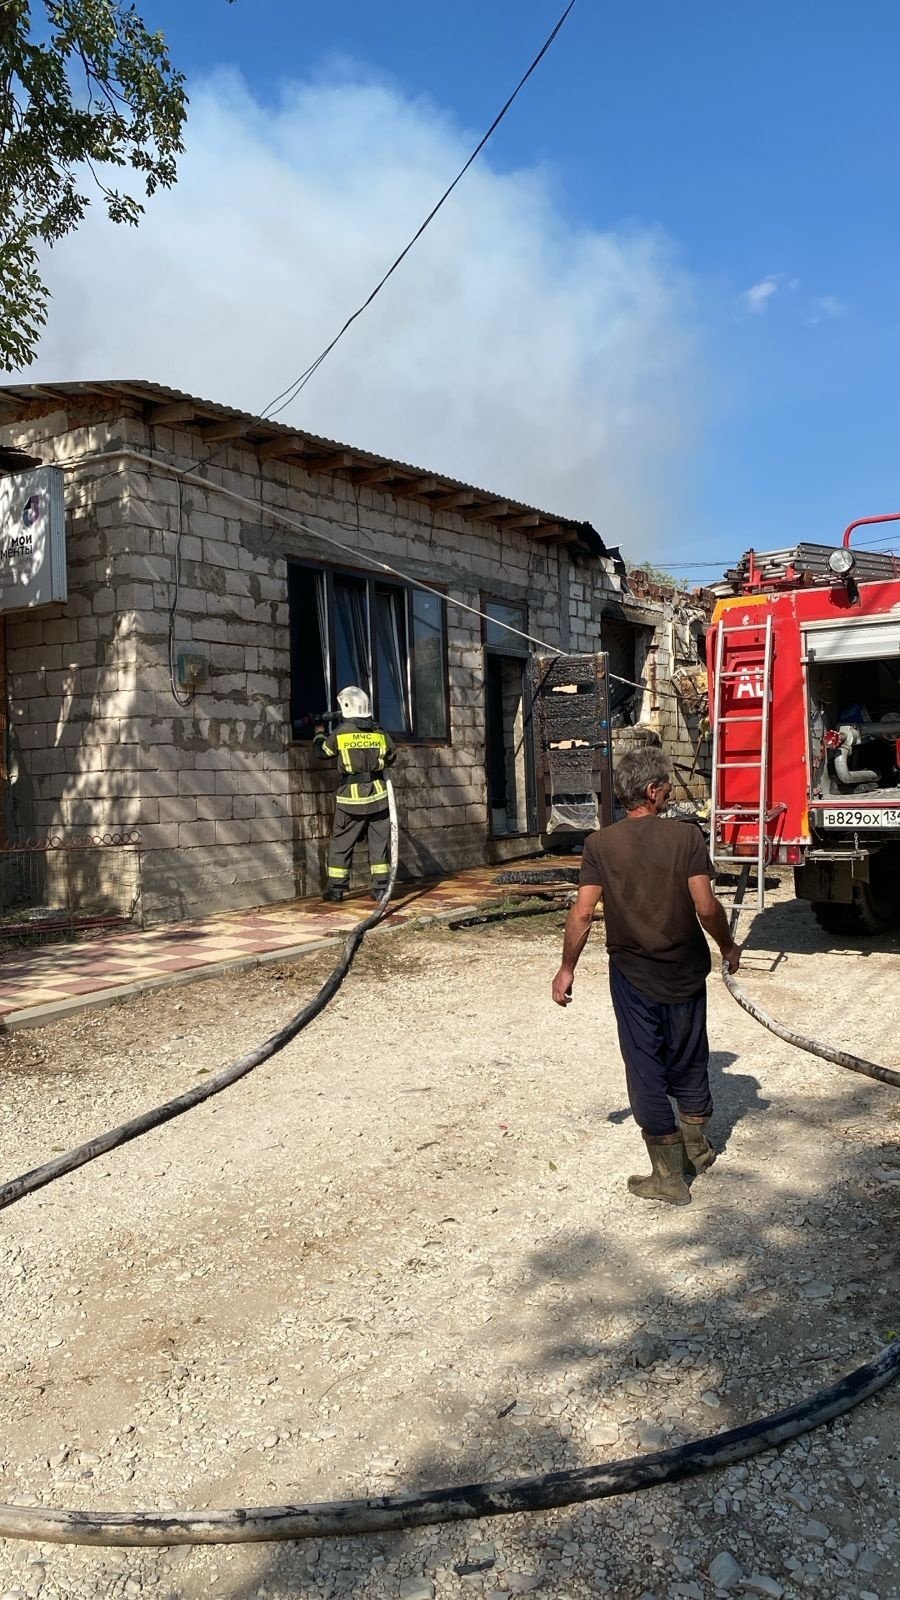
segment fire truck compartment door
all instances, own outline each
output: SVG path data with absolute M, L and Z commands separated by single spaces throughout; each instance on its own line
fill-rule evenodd
M 808 625 L 804 630 L 804 645 L 806 660 L 812 663 L 827 662 L 848 662 L 900 657 L 900 617 L 880 618 L 874 619 L 859 619 L 836 625 L 832 623 Z

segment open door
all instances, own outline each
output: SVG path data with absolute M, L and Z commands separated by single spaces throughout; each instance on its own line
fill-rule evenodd
M 526 608 L 486 599 L 485 606 L 489 619 L 485 627 L 485 704 L 486 768 L 490 835 L 496 838 L 534 835 L 537 829 L 536 796 L 532 735 L 531 692 L 528 643 L 509 629 L 526 630 Z

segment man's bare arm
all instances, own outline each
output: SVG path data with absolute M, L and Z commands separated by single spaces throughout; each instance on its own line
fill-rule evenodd
M 688 880 L 688 886 L 697 916 L 702 926 L 718 946 L 730 973 L 735 973 L 740 965 L 741 948 L 734 942 L 726 910 L 713 892 L 711 881 L 706 874 L 692 876 Z
M 594 911 L 602 893 L 600 886 L 584 885 L 579 888 L 576 898 L 569 912 L 565 926 L 562 964 L 553 981 L 552 988 L 552 998 L 557 1005 L 565 1006 L 570 1003 L 575 969 L 591 930 Z

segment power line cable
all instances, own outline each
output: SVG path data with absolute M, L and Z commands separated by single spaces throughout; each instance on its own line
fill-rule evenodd
M 356 320 L 365 312 L 421 237 L 487 143 L 558 36 L 574 6 L 575 0 L 570 1 L 541 48 L 493 121 L 460 170 L 412 237 L 365 300 L 347 319 L 337 334 L 310 365 L 300 375 L 269 403 L 261 414 L 263 418 L 273 418 L 286 409 L 299 394 Z
M 362 563 L 401 580 L 411 587 L 433 595 L 446 604 L 478 617 L 557 656 L 568 655 L 560 647 L 514 626 L 418 578 L 355 544 L 351 545 L 328 534 L 304 520 L 272 506 L 252 500 L 237 491 L 195 474 L 190 468 L 182 468 L 160 456 L 150 455 L 126 446 L 78 458 L 63 460 L 56 464 L 63 470 L 74 470 L 110 460 L 130 460 L 165 472 L 184 483 L 189 480 L 211 495 L 216 494 L 270 518 L 276 522 L 304 533 L 352 558 L 354 565 Z M 675 692 L 635 681 L 610 672 L 609 679 L 649 694 L 653 697 L 680 698 Z M 315 521 L 329 523 L 359 536 L 358 526 L 329 515 L 311 513 Z

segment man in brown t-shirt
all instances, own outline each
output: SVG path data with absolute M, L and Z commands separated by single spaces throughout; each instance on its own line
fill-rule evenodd
M 583 851 L 579 891 L 566 923 L 562 964 L 553 982 L 552 997 L 560 1007 L 570 1004 L 575 968 L 591 928 L 595 907 L 602 894 L 610 968 L 610 983 L 631 1108 L 647 1145 L 653 1171 L 649 1176 L 628 1178 L 628 1189 L 639 1197 L 686 1205 L 692 1196 L 684 1178 L 706 1170 L 717 1156 L 703 1132 L 713 1110 L 708 1074 L 709 1052 L 706 1028 L 706 978 L 712 966 L 704 929 L 718 944 L 730 972 L 738 970 L 740 956 L 724 909 L 712 891 L 712 868 L 701 831 L 695 824 L 663 819 L 670 791 L 669 765 L 659 748 L 640 748 L 623 757 L 615 773 L 616 792 L 627 814 L 622 821 L 589 835 Z M 677 1121 L 669 1097 L 678 1107 Z

